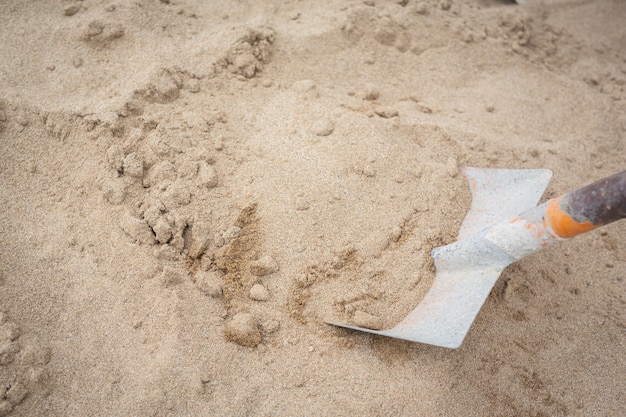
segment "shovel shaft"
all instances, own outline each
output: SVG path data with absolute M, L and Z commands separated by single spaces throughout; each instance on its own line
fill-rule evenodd
M 485 231 L 485 238 L 507 254 L 514 260 L 518 260 L 562 240 L 569 239 L 578 235 L 626 217 L 626 170 L 548 201 L 527 211 L 514 219 L 497 223 Z
M 556 198 L 549 202 L 546 209 L 546 219 L 553 231 L 561 238 L 570 238 L 601 226 L 608 224 L 626 217 L 626 170 L 618 173 Z

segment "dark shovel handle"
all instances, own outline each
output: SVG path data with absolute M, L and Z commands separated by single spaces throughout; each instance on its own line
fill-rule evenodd
M 569 238 L 615 221 L 626 218 L 626 170 L 602 179 L 549 201 L 546 213 L 547 220 L 554 231 L 560 238 Z

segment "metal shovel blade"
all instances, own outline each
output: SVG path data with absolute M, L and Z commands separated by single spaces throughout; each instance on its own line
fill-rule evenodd
M 551 178 L 553 172 L 544 169 L 532 170 L 515 170 L 462 167 L 461 171 L 468 180 L 472 193 L 472 205 L 461 226 L 458 242 L 433 249 L 431 253 L 436 267 L 436 274 L 432 287 L 415 309 L 393 328 L 379 331 L 357 326 L 326 322 L 332 325 L 385 336 L 450 348 L 459 347 L 503 269 L 517 259 L 493 244 L 486 234 L 488 227 L 504 220 L 511 219 L 536 206 Z

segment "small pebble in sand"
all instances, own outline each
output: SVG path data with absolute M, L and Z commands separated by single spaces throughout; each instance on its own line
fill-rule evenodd
M 203 293 L 212 297 L 217 298 L 221 297 L 223 292 L 221 284 L 220 279 L 215 272 L 207 272 L 201 271 L 196 274 L 195 279 L 195 284 L 197 289 Z
M 224 139 L 221 137 L 217 137 L 219 138 L 215 138 L 214 142 L 214 146 L 215 150 L 220 151 L 224 149 Z
M 270 298 L 270 294 L 268 290 L 262 285 L 258 283 L 255 283 L 250 290 L 249 295 L 251 299 L 258 301 L 268 301 Z
M 203 162 L 200 166 L 198 173 L 198 180 L 202 186 L 210 189 L 216 187 L 218 184 L 218 176 L 215 169 L 207 163 Z
M 194 259 L 198 258 L 204 254 L 209 246 L 210 242 L 210 227 L 207 222 L 200 220 L 196 220 L 191 228 L 189 228 L 185 235 L 185 242 L 188 247 L 188 253 L 190 257 Z
M 160 278 L 161 283 L 166 287 L 171 287 L 179 284 L 185 281 L 187 274 L 185 271 L 169 267 L 165 267 L 162 272 Z
M 331 134 L 334 130 L 334 125 L 330 119 L 323 118 L 316 121 L 311 125 L 310 129 L 311 133 L 315 134 L 317 136 L 327 136 Z
M 169 246 L 177 250 L 177 252 L 182 252 L 184 249 L 185 244 L 183 236 L 179 233 L 177 233 L 177 234 L 173 236 L 171 240 L 168 243 Z
M 119 224 L 123 231 L 136 242 L 144 244 L 155 244 L 155 238 L 149 225 L 144 221 L 128 213 L 121 216 Z
M 370 85 L 367 85 L 363 90 L 360 95 L 365 100 L 371 101 L 376 100 L 379 98 L 380 94 L 379 90 L 374 86 Z
M 179 88 L 174 79 L 166 74 L 161 74 L 161 75 L 152 80 L 154 90 L 153 93 L 153 98 L 158 102 L 169 102 L 175 100 L 179 95 Z
M 425 2 L 421 1 L 414 6 L 414 12 L 420 15 L 424 15 L 428 13 L 428 6 Z
M 363 165 L 357 165 L 353 167 L 354 172 L 360 175 L 370 178 L 372 178 L 376 176 L 376 172 L 375 168 L 371 165 L 370 164 L 367 164 Z
M 98 20 L 94 20 L 88 24 L 87 28 L 84 33 L 83 39 L 88 42 L 106 44 L 123 36 L 125 31 L 123 26 L 117 22 L 111 22 Z
M 173 234 L 173 230 L 171 226 L 167 220 L 161 217 L 156 221 L 156 224 L 152 228 L 158 242 L 161 243 L 165 243 L 170 240 Z
M 121 172 L 123 168 L 125 155 L 122 147 L 118 145 L 113 145 L 107 149 L 107 159 L 109 166 Z
M 143 162 L 139 158 L 136 153 L 131 153 L 125 157 L 123 161 L 123 167 L 124 173 L 134 178 L 143 178 Z
M 298 198 L 297 198 L 295 202 L 295 206 L 296 210 L 301 211 L 308 210 L 310 207 L 310 203 L 304 198 L 300 198 L 302 197 Z
M 75 4 L 71 4 L 65 7 L 63 11 L 65 16 L 72 16 L 77 13 L 80 9 L 80 4 L 78 3 L 73 3 Z
M 263 276 L 271 274 L 276 272 L 279 270 L 279 266 L 275 260 L 269 255 L 265 255 L 257 260 L 250 263 L 250 272 L 254 275 L 259 276 Z
M 187 185 L 187 184 L 179 180 L 174 183 L 175 184 L 170 185 L 164 193 L 162 193 L 160 197 L 165 205 L 166 209 L 170 210 L 175 208 L 188 205 L 191 201 L 191 194 Z
M 387 106 L 381 106 L 376 109 L 375 112 L 378 116 L 385 118 L 390 118 L 398 116 L 398 110 L 394 108 Z
M 243 346 L 253 347 L 259 344 L 262 340 L 260 332 L 255 319 L 250 313 L 238 313 L 227 323 L 225 330 L 225 338 L 230 341 L 234 342 Z
M 383 326 L 381 318 L 359 310 L 354 313 L 353 321 L 355 325 L 366 328 L 374 330 L 380 330 Z

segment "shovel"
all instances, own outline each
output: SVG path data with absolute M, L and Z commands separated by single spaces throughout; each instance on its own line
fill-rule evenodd
M 536 206 L 552 176 L 552 171 L 545 169 L 513 170 L 460 167 L 461 172 L 468 180 L 472 194 L 472 205 L 461 226 L 457 241 L 449 245 L 435 248 L 431 252 L 436 269 L 436 275 L 431 288 L 414 310 L 392 329 L 376 330 L 350 325 L 327 322 L 332 325 L 410 341 L 450 348 L 459 348 L 475 318 L 501 273 L 510 264 L 551 245 L 626 217 L 626 171 L 615 174 Z

